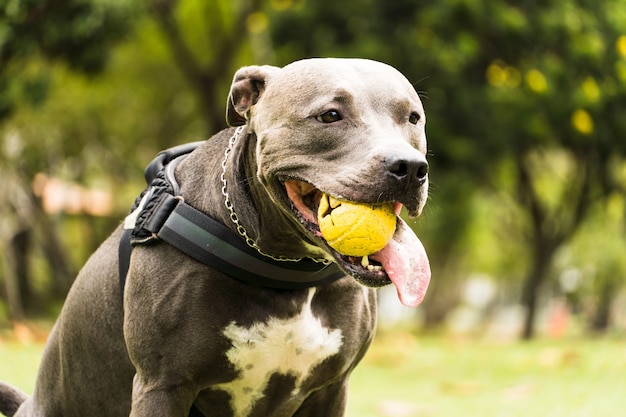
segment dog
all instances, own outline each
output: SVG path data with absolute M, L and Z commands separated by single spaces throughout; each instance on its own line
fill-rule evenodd
M 404 206 L 412 218 L 421 215 L 428 196 L 428 168 L 423 104 L 410 82 L 393 67 L 376 61 L 360 59 L 317 58 L 297 61 L 284 67 L 248 66 L 236 71 L 228 97 L 226 116 L 230 127 L 181 156 L 177 154 L 160 161 L 169 190 L 155 200 L 155 185 L 145 192 L 129 217 L 93 254 L 78 275 L 46 345 L 33 396 L 29 397 L 7 384 L 0 384 L 0 410 L 8 417 L 66 417 L 103 415 L 111 417 L 196 416 L 271 417 L 344 416 L 349 376 L 370 345 L 376 328 L 376 288 L 393 283 L 403 304 L 416 307 L 423 299 L 431 276 L 424 246 L 398 214 Z M 316 214 L 322 192 L 342 200 L 366 203 L 392 202 L 398 218 L 394 237 L 383 249 L 367 257 L 344 256 L 328 246 L 320 231 Z M 161 218 L 161 206 L 177 207 L 166 221 Z M 132 251 L 126 255 L 122 249 L 131 230 Z M 195 241 L 189 251 L 177 239 Z M 142 219 L 151 200 L 157 208 Z M 136 232 L 140 222 L 146 234 Z M 187 231 L 175 233 L 176 226 Z

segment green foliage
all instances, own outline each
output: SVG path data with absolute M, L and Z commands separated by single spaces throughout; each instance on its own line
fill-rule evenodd
M 12 57 L 9 65 L 0 71 L 0 78 L 10 79 L 12 88 L 19 93 L 11 98 L 12 116 L 0 124 L 0 169 L 7 185 L 0 197 L 0 208 L 4 221 L 0 230 L 3 255 L 2 264 L 9 264 L 10 244 L 13 234 L 25 229 L 34 235 L 27 257 L 30 298 L 38 298 L 36 305 L 43 306 L 50 302 L 57 266 L 51 258 L 62 259 L 72 277 L 92 252 L 126 213 L 137 194 L 143 187 L 142 170 L 158 151 L 177 143 L 204 138 L 205 127 L 197 114 L 195 97 L 171 61 L 170 51 L 164 45 L 159 28 L 132 3 L 104 1 L 97 3 L 82 2 L 94 9 L 125 11 L 127 17 L 139 15 L 123 41 L 113 48 L 114 30 L 110 38 L 97 40 L 94 49 L 103 48 L 101 59 L 106 64 L 97 75 L 69 60 L 73 57 L 46 56 L 40 51 Z M 39 218 L 41 202 L 33 198 L 32 184 L 38 173 L 107 193 L 113 197 L 114 206 L 108 214 L 111 218 L 91 218 L 80 213 L 57 213 Z M 20 93 L 26 79 L 47 79 L 47 84 L 40 103 L 36 106 L 30 105 Z M 14 279 L 4 268 L 0 282 Z M 58 248 L 56 254 L 48 256 L 46 246 Z M 15 198 L 15 194 L 30 198 Z
M 21 106 L 5 129 L 5 134 L 16 134 L 20 169 L 26 177 L 31 178 L 38 172 L 90 185 L 97 185 L 112 189 L 126 185 L 129 177 L 135 178 L 130 192 L 135 193 L 141 188 L 142 175 L 137 175 L 158 151 L 178 143 L 205 138 L 204 125 L 198 116 L 193 92 L 186 88 L 185 81 L 172 63 L 170 54 L 162 41 L 159 29 L 146 17 L 135 22 L 134 35 L 111 52 L 106 71 L 98 76 L 77 73 L 62 63 L 48 63 L 38 58 L 29 60 L 29 66 L 44 70 L 51 81 L 46 93 L 48 99 L 36 108 Z M 120 214 L 127 210 L 132 197 L 119 202 L 124 205 Z
M 569 1 L 534 3 L 482 1 L 420 2 L 400 1 L 391 3 L 361 0 L 348 2 L 298 2 L 292 9 L 275 13 L 272 27 L 279 63 L 285 63 L 295 57 L 332 55 L 369 57 L 387 62 L 397 67 L 421 88 L 436 94 L 425 102 L 430 115 L 431 145 L 437 156 L 435 163 L 443 169 L 463 163 L 467 170 L 476 174 L 489 169 L 481 155 L 490 159 L 503 153 L 522 151 L 540 144 L 552 143 L 588 148 L 589 143 L 624 147 L 613 138 L 623 119 L 609 110 L 624 102 L 626 84 L 620 75 L 625 59 L 623 34 L 626 23 L 623 1 L 595 2 Z M 578 109 L 588 112 L 594 123 L 593 137 L 589 138 L 584 126 L 572 124 L 571 118 Z M 467 159 L 463 148 L 481 149 Z
M 89 74 L 101 72 L 106 62 L 111 44 L 124 36 L 128 32 L 130 18 L 135 8 L 125 2 L 72 0 L 59 2 L 55 1 L 25 0 L 6 0 L 0 7 L 0 65 L 4 69 L 0 73 L 0 120 L 8 115 L 16 104 L 23 101 L 32 105 L 39 105 L 44 101 L 50 81 L 49 75 L 44 71 L 36 71 L 25 74 L 22 70 L 34 58 L 41 58 L 64 61 L 70 63 L 72 67 Z

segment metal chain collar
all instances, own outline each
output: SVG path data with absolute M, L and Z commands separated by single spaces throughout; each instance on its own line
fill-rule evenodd
M 226 166 L 229 154 L 238 138 L 245 126 L 239 126 L 235 131 L 229 141 L 228 146 L 224 153 L 224 158 L 221 165 L 222 167 L 221 179 L 222 185 L 222 193 L 225 199 L 224 203 L 229 213 L 230 220 L 235 224 L 237 232 L 243 237 L 248 245 L 264 256 L 277 261 L 286 261 L 297 262 L 302 260 L 304 258 L 291 258 L 280 256 L 274 256 L 263 251 L 257 244 L 254 239 L 249 236 L 245 227 L 241 224 L 239 219 L 230 200 L 227 190 L 226 170 Z M 327 264 L 332 263 L 329 260 L 321 258 L 309 258 L 316 262 Z

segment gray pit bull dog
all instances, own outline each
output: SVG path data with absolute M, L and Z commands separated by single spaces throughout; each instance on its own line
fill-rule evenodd
M 98 249 L 80 272 L 46 346 L 33 397 L 29 397 L 6 384 L 0 384 L 0 410 L 7 416 L 25 417 L 98 416 L 121 417 L 187 416 L 226 417 L 344 416 L 349 375 L 364 355 L 374 335 L 376 320 L 376 287 L 394 283 L 401 302 L 414 307 L 422 301 L 431 276 L 425 249 L 408 225 L 398 217 L 395 233 L 388 246 L 365 259 L 340 255 L 323 240 L 317 221 L 317 209 L 322 192 L 343 200 L 367 203 L 393 202 L 397 215 L 404 206 L 412 217 L 420 215 L 427 198 L 428 180 L 424 110 L 413 85 L 394 68 L 376 61 L 328 58 L 298 61 L 282 68 L 267 66 L 244 67 L 235 74 L 227 105 L 229 128 L 208 139 L 179 163 L 172 174 L 180 188 L 175 199 L 210 217 L 261 257 L 259 269 L 285 273 L 277 264 L 312 265 L 321 271 L 333 268 L 341 274 L 325 281 L 310 281 L 289 287 L 289 276 L 284 286 L 266 286 L 203 264 L 160 239 L 133 248 L 122 298 L 120 291 L 118 247 L 124 233 L 122 225 Z M 300 280 L 297 271 L 292 273 L 294 283 Z

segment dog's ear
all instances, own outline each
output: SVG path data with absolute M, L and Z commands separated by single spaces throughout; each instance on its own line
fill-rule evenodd
M 272 74 L 281 68 L 270 66 L 247 66 L 238 70 L 235 74 L 227 100 L 226 120 L 230 126 L 240 126 L 246 123 L 250 109 L 256 104 L 268 83 Z

